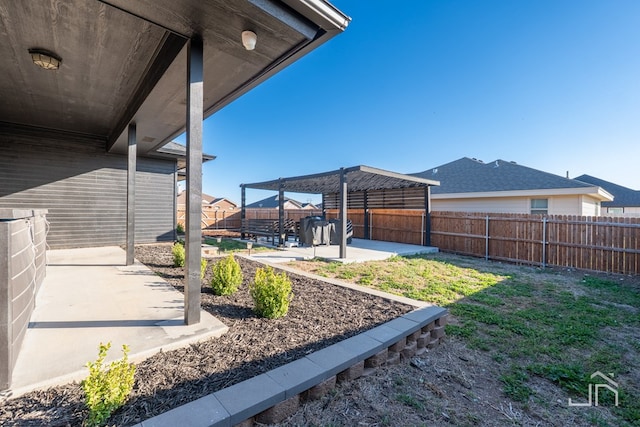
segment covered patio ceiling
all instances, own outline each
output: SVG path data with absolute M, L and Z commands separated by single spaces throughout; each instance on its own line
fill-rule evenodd
M 328 172 L 295 177 L 283 178 L 259 183 L 243 184 L 243 187 L 248 188 L 277 191 L 282 190 L 289 192 L 312 193 L 325 195 L 339 193 L 341 189 L 341 176 L 344 175 L 349 192 L 411 188 L 439 185 L 439 181 L 431 180 L 362 165 L 344 168 Z
M 0 54 L 3 60 L 0 64 L 0 91 L 4 100 L 0 105 L 0 123 L 5 128 L 13 127 L 55 130 L 59 134 L 78 134 L 104 140 L 106 151 L 123 154 L 127 152 L 127 125 L 137 123 L 137 155 L 154 155 L 156 150 L 185 130 L 187 54 L 187 40 L 198 36 L 204 41 L 204 118 L 209 116 L 297 59 L 342 31 L 348 24 L 349 18 L 323 0 L 141 0 L 66 0 L 62 2 L 42 2 L 1 1 L 0 6 Z M 63 59 L 58 70 L 46 71 L 34 65 L 27 50 L 34 48 L 46 49 Z M 256 50 L 246 51 L 241 42 L 242 30 L 250 30 L 257 34 Z
M 127 187 L 126 228 L 127 264 L 133 264 L 135 228 L 135 181 L 137 156 L 166 157 L 172 149 L 157 151 L 186 129 L 187 136 L 186 173 L 188 185 L 185 281 L 185 324 L 199 323 L 200 317 L 201 198 L 202 186 L 202 120 L 344 30 L 351 19 L 324 0 L 78 0 L 24 1 L 0 0 L 0 95 L 0 133 L 27 132 L 55 150 L 62 139 L 104 143 L 106 152 L 127 155 Z M 37 66 L 31 55 L 36 49 L 47 58 L 57 58 L 61 63 L 49 70 Z M 241 38 L 244 31 L 251 31 L 258 37 L 255 49 L 245 48 Z

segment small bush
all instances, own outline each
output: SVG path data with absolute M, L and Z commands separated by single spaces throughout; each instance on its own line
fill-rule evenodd
M 280 274 L 276 274 L 271 267 L 257 268 L 254 280 L 250 287 L 250 292 L 255 304 L 255 311 L 259 316 L 272 319 L 285 316 L 288 312 L 289 304 L 293 297 L 291 282 L 284 271 Z
M 185 263 L 185 250 L 184 245 L 178 242 L 173 245 L 172 250 L 173 257 L 174 267 L 184 267 Z
M 230 254 L 213 265 L 212 270 L 213 276 L 211 282 L 211 286 L 215 295 L 231 295 L 236 291 L 243 280 L 243 276 L 240 266 L 233 256 L 234 255 Z
M 204 279 L 204 278 L 208 264 L 207 260 L 205 258 L 201 258 L 200 275 L 201 280 Z
M 104 367 L 103 362 L 112 343 L 108 343 L 105 345 L 101 343 L 99 347 L 99 354 L 96 362 L 88 362 L 89 376 L 82 383 L 82 387 L 85 393 L 85 401 L 90 413 L 85 425 L 92 426 L 103 426 L 114 411 L 123 405 L 131 392 L 134 384 L 135 366 L 127 362 L 127 356 L 129 349 L 126 345 L 122 345 L 123 359 L 111 362 L 108 369 Z
M 176 228 L 176 232 L 184 235 L 185 231 L 184 227 L 182 223 L 177 223 Z

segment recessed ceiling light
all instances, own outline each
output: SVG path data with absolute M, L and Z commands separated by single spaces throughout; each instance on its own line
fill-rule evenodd
M 34 64 L 46 70 L 57 70 L 61 64 L 62 60 L 60 57 L 53 53 L 43 49 L 33 48 L 28 50 Z

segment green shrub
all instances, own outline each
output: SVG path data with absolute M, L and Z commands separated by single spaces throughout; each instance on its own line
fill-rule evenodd
M 200 276 L 201 280 L 204 279 L 205 274 L 208 263 L 206 259 L 205 258 L 201 258 L 200 272 Z
M 92 426 L 99 426 L 104 425 L 113 412 L 123 405 L 133 388 L 135 371 L 135 366 L 128 363 L 127 355 L 130 349 L 126 345 L 122 345 L 123 359 L 111 362 L 107 370 L 103 364 L 111 344 L 110 342 L 105 345 L 101 343 L 99 347 L 99 354 L 96 362 L 88 362 L 89 376 L 82 383 L 82 387 L 85 393 L 85 401 L 90 413 L 85 425 Z
M 243 276 L 240 266 L 233 256 L 233 253 L 213 264 L 212 270 L 213 276 L 211 282 L 211 286 L 215 295 L 231 295 L 236 291 L 243 280 Z
M 185 250 L 184 245 L 179 242 L 178 242 L 173 245 L 172 250 L 173 257 L 174 267 L 184 267 L 185 263 Z
M 176 228 L 176 232 L 184 235 L 185 231 L 184 227 L 182 223 L 177 223 Z
M 255 311 L 259 316 L 272 319 L 285 316 L 288 312 L 289 304 L 293 297 L 291 282 L 284 271 L 280 274 L 276 274 L 271 267 L 267 266 L 266 268 L 257 268 L 254 280 L 250 287 L 250 292 L 255 304 Z

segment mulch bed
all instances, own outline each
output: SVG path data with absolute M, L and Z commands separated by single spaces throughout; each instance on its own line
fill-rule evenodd
M 131 425 L 270 370 L 404 314 L 413 308 L 402 304 L 290 273 L 294 295 L 287 317 L 275 320 L 258 318 L 252 311 L 253 303 L 248 291 L 248 284 L 261 264 L 238 257 L 244 276 L 244 283 L 234 295 L 223 297 L 215 296 L 207 286 L 202 287 L 202 307 L 229 327 L 229 331 L 221 337 L 173 351 L 158 353 L 137 366 L 134 389 L 127 404 L 111 417 L 108 425 Z M 41 391 L 36 391 L 0 404 L 0 426 L 56 426 L 81 425 L 87 414 L 83 401 L 83 394 L 79 384 L 70 384 Z M 171 245 L 141 245 L 136 248 L 136 257 L 179 290 L 183 291 L 183 268 L 172 268 Z M 209 272 L 202 283 L 209 283 Z

